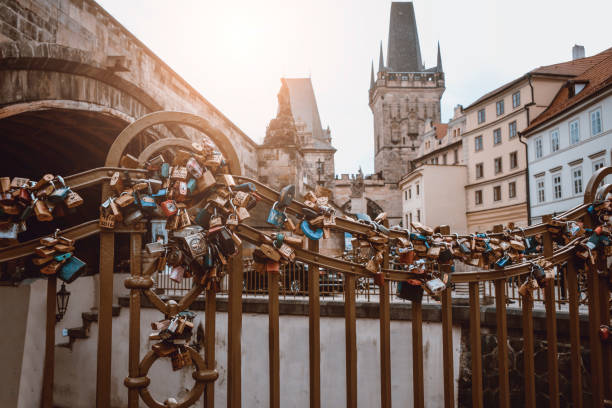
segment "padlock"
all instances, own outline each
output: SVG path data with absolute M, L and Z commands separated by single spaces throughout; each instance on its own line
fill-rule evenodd
M 188 194 L 191 195 L 195 194 L 197 191 L 197 180 L 194 178 L 190 178 L 187 183 L 186 186 L 187 186 Z
M 152 348 L 153 352 L 159 357 L 167 357 L 171 355 L 178 350 L 177 346 L 171 343 L 167 342 L 161 342 L 153 345 Z M 169 320 L 168 323 L 169 325 Z
M 113 214 L 105 214 L 101 211 L 99 221 L 99 226 L 103 228 L 110 229 L 114 229 L 116 224 L 115 217 Z
M 10 185 L 11 188 L 19 188 L 24 186 L 28 184 L 30 180 L 26 178 L 14 177 L 11 182 Z
M 189 192 L 189 190 L 187 186 L 187 182 L 181 181 L 175 184 L 176 200 L 177 201 L 181 202 L 187 200 Z
M 131 189 L 128 189 L 120 194 L 119 197 L 115 198 L 114 201 L 119 207 L 124 208 L 133 203 L 135 199 L 135 198 Z
M 37 256 L 42 257 L 47 257 L 55 254 L 55 248 L 45 246 L 35 247 L 35 252 Z
M 47 206 L 44 201 L 40 200 L 37 200 L 35 204 L 34 210 L 38 221 L 49 221 L 53 220 L 53 217 Z
M 57 273 L 57 272 L 60 268 L 62 264 L 62 263 L 59 262 L 54 260 L 49 263 L 41 268 L 40 271 L 42 274 L 49 275 L 53 275 Z
M 9 177 L 0 177 L 0 192 L 4 193 L 9 192 L 9 191 L 11 187 L 11 181 Z
M 19 206 L 15 204 L 8 204 L 0 203 L 0 208 L 4 214 L 11 215 L 16 215 L 20 214 L 21 210 L 20 206 Z
M 68 260 L 68 259 L 73 255 L 69 252 L 66 253 L 58 254 L 54 256 L 54 260 L 59 262 L 63 262 Z
M 222 226 L 210 229 L 208 234 L 211 240 L 216 247 L 223 256 L 229 257 L 235 254 L 237 248 L 232 237 L 232 234 L 226 227 Z
M 504 268 L 506 266 L 510 263 L 510 259 L 509 255 L 506 254 L 495 262 L 495 265 L 500 268 Z
M 335 216 L 336 215 L 331 214 L 329 215 L 324 216 L 323 221 L 323 227 L 332 227 L 336 225 Z
M 175 265 L 171 270 L 169 277 L 171 280 L 177 283 L 181 283 L 183 279 L 184 273 L 184 267 L 180 265 Z
M 407 300 L 414 302 L 421 302 L 423 294 L 423 289 L 418 280 L 417 279 L 416 283 L 411 283 L 404 281 L 399 281 L 397 288 L 397 296 L 402 299 Z
M 161 209 L 164 215 L 167 217 L 177 214 L 178 210 L 178 209 L 174 200 L 166 200 L 160 204 Z
M 121 157 L 120 162 L 120 167 L 129 168 L 138 168 L 139 164 L 138 159 L 132 155 L 130 154 L 125 154 Z
M 287 216 L 285 221 L 284 228 L 285 228 L 291 231 L 296 231 L 296 226 L 290 217 Z
M 68 208 L 74 208 L 79 206 L 83 204 L 83 200 L 81 196 L 77 193 L 71 190 L 70 190 L 64 202 Z
M 512 248 L 520 252 L 524 251 L 525 250 L 525 246 L 522 241 L 516 240 L 510 240 L 509 243 Z
M 197 178 L 197 183 L 198 191 L 203 192 L 216 185 L 216 180 L 214 176 L 210 170 L 206 169 L 205 169 L 202 176 L 198 180 Z
M 439 257 L 441 250 L 442 249 L 438 246 L 436 246 L 432 245 L 427 251 L 427 257 L 430 258 L 436 259 Z
M 194 157 L 191 157 L 187 160 L 186 165 L 187 171 L 196 179 L 197 179 L 201 178 L 203 174 L 203 170 L 202 167 Z
M 268 223 L 277 227 L 277 228 L 281 228 L 284 224 L 286 217 L 286 216 L 283 212 L 276 209 L 278 202 L 275 202 L 269 212 L 267 219 L 267 223 Z
M 238 225 L 239 221 L 237 215 L 234 213 L 230 213 L 232 214 L 229 214 L 226 220 L 226 225 L 230 227 L 234 227 Z
M 50 256 L 34 258 L 32 261 L 34 265 L 39 266 L 43 265 L 53 260 L 54 257 L 51 254 Z
M 173 247 L 168 250 L 166 257 L 166 261 L 168 265 L 173 266 L 178 266 L 182 264 L 184 260 L 184 254 L 179 248 Z
M 178 212 L 176 216 L 179 220 L 177 228 L 180 229 L 184 228 L 191 225 L 191 220 L 188 213 L 186 209 L 183 208 L 183 209 Z
M 249 193 L 248 193 L 241 191 L 237 191 L 235 195 L 232 200 L 233 204 L 239 207 L 245 207 L 249 200 Z
M 119 173 L 118 171 L 113 173 L 110 180 L 110 187 L 118 194 L 120 194 L 123 190 L 124 192 L 124 184 L 120 172 Z
M 53 203 L 56 203 L 65 201 L 67 197 L 71 190 L 68 187 L 65 186 L 57 188 L 48 196 L 48 200 Z
M 378 273 L 379 271 L 379 266 L 374 259 L 375 258 L 370 258 L 372 259 L 369 259 L 365 266 L 365 268 L 369 271 L 373 273 Z
M 225 185 L 229 187 L 232 187 L 236 185 L 232 175 L 227 174 L 223 174 L 222 176 L 222 180 Z
M 42 246 L 43 245 L 47 247 L 56 245 L 58 243 L 58 239 L 54 237 L 48 236 L 50 237 L 44 237 L 39 240 Z
M 232 187 L 232 190 L 236 192 L 236 191 L 249 192 L 256 192 L 256 185 L 251 182 L 246 182 Z
M 223 221 L 221 217 L 216 213 L 216 208 L 214 214 L 210 217 L 209 222 L 209 229 L 215 228 L 219 227 L 223 225 Z
M 425 288 L 432 294 L 437 296 L 438 295 L 443 291 L 446 289 L 446 284 L 439 278 L 433 278 L 435 279 L 428 280 L 425 284 Z
M 279 252 L 272 245 L 266 244 L 261 244 L 259 248 L 264 255 L 271 260 L 274 261 L 278 262 L 280 260 L 281 256 Z
M 152 254 L 157 254 L 164 253 L 165 251 L 165 247 L 163 242 L 157 241 L 156 242 L 148 243 L 145 245 L 147 252 L 148 253 L 154 255 Z
M 239 221 L 241 222 L 249 218 L 250 216 L 250 214 L 246 208 L 242 207 L 238 207 L 236 210 L 236 214 L 237 216 Z
M 144 216 L 144 215 L 140 209 L 134 209 L 130 212 L 125 216 L 124 215 L 123 223 L 128 226 L 136 223 L 141 220 Z
M 279 198 L 278 203 L 280 208 L 285 208 L 289 206 L 292 202 L 295 196 L 295 192 L 296 190 L 295 185 L 291 184 L 282 188 L 279 194 Z
M 305 220 L 303 220 L 300 224 L 300 228 L 303 233 L 308 238 L 315 241 L 320 239 L 323 235 L 323 229 L 318 229 L 314 230 L 310 227 L 309 223 Z
M 187 168 L 183 166 L 177 166 L 172 169 L 172 171 L 171 178 L 177 180 L 186 181 L 188 175 Z
M 149 210 L 149 211 L 157 208 L 157 205 L 153 197 L 150 196 L 146 194 L 140 194 L 138 198 L 138 202 L 140 207 L 145 210 Z
M 185 245 L 189 251 L 192 258 L 196 258 L 197 257 L 202 256 L 206 253 L 207 247 L 205 238 L 201 232 L 197 232 L 189 235 L 184 238 Z
M 414 261 L 414 250 L 412 249 L 400 249 L 399 252 L 399 262 L 403 264 L 412 264 Z
M 58 273 L 58 278 L 66 283 L 70 283 L 75 280 L 85 272 L 86 263 L 80 259 L 72 255 L 62 266 Z
M 294 261 L 295 257 L 295 250 L 285 243 L 283 243 L 278 249 L 279 253 L 285 258 L 292 262 Z
M 75 249 L 75 247 L 71 245 L 68 245 L 59 243 L 55 245 L 54 246 L 53 248 L 59 252 L 73 252 Z

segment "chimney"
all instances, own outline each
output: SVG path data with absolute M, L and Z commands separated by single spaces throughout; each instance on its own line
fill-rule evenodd
M 572 59 L 574 60 L 578 59 L 585 58 L 585 50 L 584 46 L 580 45 L 574 45 L 572 49 Z

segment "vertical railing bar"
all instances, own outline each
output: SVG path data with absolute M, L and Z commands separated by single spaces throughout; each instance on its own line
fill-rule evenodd
M 449 288 L 442 293 L 442 303 L 441 307 L 442 315 L 442 329 L 443 351 L 444 388 L 444 402 L 446 408 L 454 408 L 455 404 L 454 385 L 454 372 L 453 349 L 452 326 L 452 306 L 451 289 Z
M 559 393 L 558 370 L 557 341 L 557 325 L 556 316 L 555 293 L 555 279 L 551 279 L 546 285 L 545 290 L 546 325 L 547 339 L 547 361 L 548 383 L 550 408 L 559 408 Z M 543 234 L 543 256 L 549 258 L 553 255 L 552 239 L 550 231 Z
M 569 303 L 569 319 L 570 341 L 571 385 L 572 383 L 572 400 L 574 408 L 582 408 L 582 385 L 581 364 L 580 341 L 580 328 L 578 296 L 579 295 L 578 288 L 576 266 L 571 258 L 567 264 L 566 282 L 568 291 Z
M 424 408 L 424 381 L 423 358 L 422 327 L 422 305 L 421 300 L 416 300 L 411 302 L 412 310 L 412 339 L 413 343 L 412 347 L 413 357 L 413 386 L 414 408 Z
M 114 269 L 114 254 L 115 236 L 113 232 L 108 232 L 104 231 L 99 233 L 100 242 L 99 296 L 98 343 L 97 351 L 96 406 L 99 408 L 110 406 L 111 374 L 112 330 L 113 275 Z
M 130 305 L 129 328 L 129 377 L 135 378 L 139 376 L 139 371 L 138 367 L 140 360 L 140 325 L 141 291 L 135 288 L 130 288 Z M 142 236 L 138 233 L 130 233 L 130 270 L 132 278 L 140 276 L 142 272 L 141 268 L 142 242 Z M 139 400 L 138 388 L 129 387 L 128 390 L 128 407 L 133 408 L 137 408 Z
M 213 289 L 209 289 L 206 291 L 205 304 L 205 359 L 207 369 L 212 370 L 216 369 L 215 345 L 216 327 L 216 293 Z M 215 403 L 214 396 L 214 388 L 215 382 L 207 382 L 205 389 L 204 408 L 214 408 Z
M 599 279 L 595 265 L 589 263 L 587 272 L 588 280 L 588 290 L 589 328 L 589 339 L 591 362 L 591 383 L 593 403 L 593 407 L 599 407 L 603 406 L 604 387 L 603 376 L 603 356 L 600 338 L 599 337 L 600 315 L 599 298 Z
M 522 305 L 523 346 L 524 375 L 525 385 L 525 408 L 536 408 L 535 372 L 534 351 L 534 347 L 533 304 L 533 300 L 530 298 L 524 298 Z
M 346 396 L 348 408 L 355 408 L 357 405 L 357 358 L 356 335 L 356 321 L 355 298 L 355 276 L 350 274 L 344 274 L 344 280 L 345 284 L 344 288 L 345 300 L 345 329 L 346 351 Z
M 472 374 L 472 408 L 482 408 L 483 404 L 482 362 L 481 344 L 480 323 L 480 303 L 478 286 L 478 282 L 469 282 L 469 289 L 470 321 L 470 339 Z
M 607 280 L 609 279 L 608 274 L 612 272 L 609 269 L 606 273 L 599 275 L 599 295 L 600 317 L 600 324 L 610 325 L 610 292 Z M 609 343 L 602 343 L 602 357 L 603 383 L 609 385 L 603 388 L 604 399 L 612 400 L 612 345 Z M 607 258 L 601 250 L 597 253 L 597 270 L 602 272 L 607 270 Z
M 279 275 L 276 273 L 268 273 L 269 297 L 268 301 L 269 309 L 269 364 L 270 408 L 280 408 L 280 363 L 279 340 Z
M 510 407 L 509 371 L 508 358 L 507 325 L 505 286 L 505 279 L 499 279 L 494 282 L 495 286 L 496 304 L 497 335 L 498 341 L 498 357 L 499 379 L 499 407 L 506 408 Z
M 391 395 L 391 367 L 390 344 L 390 304 L 389 281 L 385 280 L 380 288 L 379 299 L 379 304 L 380 344 L 381 383 L 381 408 L 391 408 L 392 404 Z M 384 251 L 383 268 L 388 268 L 389 260 L 389 256 L 388 251 Z
M 41 404 L 43 408 L 53 408 L 53 395 L 55 352 L 55 335 L 56 313 L 56 303 L 57 279 L 55 275 L 52 275 L 47 277 L 46 306 L 46 320 L 45 343 L 45 348 L 43 374 L 43 382 Z
M 227 402 L 228 408 L 241 408 L 241 338 L 242 316 L 242 280 L 243 276 L 242 247 L 239 246 L 236 254 L 230 258 L 229 277 L 228 312 L 228 379 Z
M 309 377 L 310 399 L 310 408 L 318 408 L 321 406 L 320 393 L 320 308 L 319 273 L 318 265 L 314 264 L 308 264 L 308 285 L 309 307 Z M 319 241 L 312 240 L 308 240 L 308 249 L 313 252 L 318 252 L 319 248 Z

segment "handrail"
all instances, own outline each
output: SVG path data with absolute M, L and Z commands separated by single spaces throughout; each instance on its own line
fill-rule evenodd
M 118 167 L 100 167 L 88 170 L 83 172 L 64 177 L 66 183 L 72 190 L 79 190 L 109 181 L 113 173 L 117 171 L 123 172 L 124 171 L 128 171 L 131 177 L 141 176 L 147 173 L 147 170 L 143 169 L 129 169 Z

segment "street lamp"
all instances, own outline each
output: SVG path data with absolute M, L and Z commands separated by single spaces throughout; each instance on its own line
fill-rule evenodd
M 56 317 L 56 321 L 58 322 L 62 320 L 66 312 L 70 296 L 70 292 L 66 290 L 65 284 L 63 282 L 61 289 L 56 294 L 58 314 L 57 312 Z

